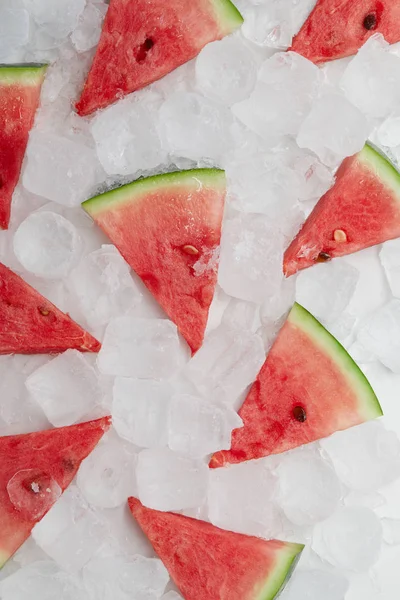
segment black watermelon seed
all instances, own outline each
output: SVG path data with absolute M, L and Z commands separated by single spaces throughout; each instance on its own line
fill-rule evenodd
M 316 260 L 316 262 L 326 262 L 330 260 L 331 260 L 331 256 L 328 253 L 324 252 L 320 252 Z
M 303 407 L 299 406 L 295 406 L 293 409 L 293 415 L 296 420 L 301 423 L 305 422 L 307 418 L 307 416 L 306 412 Z
M 372 30 L 376 28 L 377 22 L 376 15 L 372 13 L 366 16 L 363 22 L 363 25 L 366 30 Z

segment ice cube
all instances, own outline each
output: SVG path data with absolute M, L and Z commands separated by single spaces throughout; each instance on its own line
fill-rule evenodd
M 243 426 L 242 421 L 236 412 L 230 406 L 221 404 L 211 403 L 199 397 L 192 396 L 188 394 L 176 394 L 171 400 L 169 423 L 168 444 L 171 450 L 191 458 L 201 458 L 218 450 L 230 449 L 232 430 Z
M 98 356 L 98 363 L 100 371 L 106 374 L 127 377 L 132 377 L 154 379 L 168 379 L 183 365 L 185 356 L 185 349 L 181 346 L 176 327 L 172 322 L 166 319 L 148 319 L 125 316 L 112 319 L 108 325 L 102 347 Z
M 164 511 L 179 510 L 185 508 L 193 508 L 201 505 L 206 498 L 209 470 L 205 462 L 192 460 L 165 449 L 148 449 L 141 452 L 138 456 L 136 474 L 139 496 L 142 503 L 151 508 Z
M 309 200 L 320 199 L 323 195 L 334 183 L 334 179 L 331 170 L 324 165 L 314 156 L 306 154 L 308 155 L 302 155 L 296 158 L 294 164 L 295 171 L 298 175 L 300 183 L 300 188 L 297 189 L 299 200 L 305 201 Z
M 400 519 L 384 518 L 381 521 L 383 529 L 383 538 L 386 543 L 390 545 L 400 545 Z
M 131 275 L 129 267 L 115 247 L 111 245 L 104 245 L 99 249 L 86 256 L 72 272 L 69 280 L 71 284 L 72 290 L 87 321 L 92 328 L 105 325 L 114 317 L 121 316 L 127 313 L 140 303 L 142 299 L 142 295 Z
M 23 0 L 26 8 L 37 24 L 41 26 L 40 30 L 44 33 L 52 36 L 55 38 L 63 38 L 73 31 L 77 24 L 80 15 L 84 9 L 85 5 L 85 0 L 59 0 L 55 3 L 51 0 Z
M 392 293 L 396 298 L 400 298 L 400 260 L 399 256 L 400 252 L 400 239 L 396 239 L 388 241 L 383 245 L 379 255 L 387 277 Z
M 52 561 L 37 561 L 20 569 L 0 582 L 0 595 L 3 600 L 25 600 L 28 598 L 44 600 L 54 600 L 57 598 L 64 600 L 87 600 L 83 587 L 76 577 L 63 571 Z
M 208 334 L 202 346 L 190 360 L 184 372 L 186 376 L 196 387 L 203 397 L 211 396 L 222 401 L 227 400 L 233 403 L 244 389 L 254 381 L 265 359 L 265 353 L 261 336 L 223 324 Z
M 40 211 L 31 214 L 22 222 L 15 233 L 13 241 L 13 247 L 15 255 L 24 268 L 38 276 L 48 279 L 60 279 L 65 277 L 78 262 L 82 249 L 82 241 L 75 227 L 65 218 L 55 213 L 47 211 Z
M 96 405 L 102 401 L 103 395 L 98 376 L 93 368 L 82 354 L 76 350 L 69 349 L 35 371 L 26 379 L 26 386 L 30 394 L 42 409 L 49 420 L 54 426 L 59 427 L 72 424 L 79 420 L 91 411 Z
M 397 148 L 400 144 L 400 115 L 398 111 L 394 111 L 379 127 L 376 132 L 377 139 L 379 144 L 385 146 L 389 148 Z
M 390 483 L 400 476 L 400 441 L 394 431 L 388 431 L 379 421 L 372 421 L 345 431 L 336 433 L 331 437 L 321 440 L 322 447 L 328 454 L 340 479 L 349 487 L 356 490 L 375 491 L 379 488 Z
M 147 380 L 125 378 L 117 377 L 114 384 L 112 413 L 114 426 L 118 434 L 123 438 L 141 447 L 153 447 L 166 446 L 168 439 L 168 418 L 170 407 L 170 399 L 173 393 L 173 387 L 167 382 L 162 382 Z
M 29 40 L 29 14 L 24 8 L 22 2 L 9 0 L 3 0 L 0 9 L 0 56 L 4 56 L 12 49 L 16 49 L 27 44 Z
M 339 480 L 331 465 L 323 459 L 317 449 L 300 449 L 284 454 L 276 470 L 279 480 L 279 503 L 288 519 L 293 523 L 300 526 L 310 525 L 325 519 L 333 513 L 337 507 L 341 496 L 341 488 Z
M 363 507 L 346 507 L 340 509 L 325 521 L 317 524 L 314 530 L 312 545 L 313 550 L 322 558 L 334 566 L 344 569 L 359 572 L 367 571 L 379 558 L 382 542 L 382 526 L 377 516 L 370 509 Z
M 156 122 L 159 98 L 155 93 L 146 90 L 139 98 L 133 96 L 126 98 L 101 112 L 94 118 L 91 128 L 92 133 L 96 143 L 98 157 L 105 171 L 110 175 L 117 174 L 125 175 L 133 173 L 141 169 L 150 169 L 155 167 L 165 160 L 165 154 L 161 148 L 161 144 L 156 127 Z
M 323 265 L 316 265 L 311 269 L 304 270 L 298 275 L 296 283 L 296 300 L 308 310 L 325 325 L 329 326 L 342 316 L 350 302 L 357 286 L 359 278 L 359 271 L 354 267 L 342 260 L 337 260 Z
M 162 596 L 162 600 L 183 600 L 182 596 L 180 596 L 177 592 L 173 591 L 169 591 L 169 592 Z
M 310 109 L 313 99 L 317 92 L 320 79 L 319 69 L 314 64 L 298 54 L 292 52 L 276 54 L 264 62 L 259 72 L 258 81 L 253 92 L 248 100 L 244 100 L 233 107 L 234 114 L 249 128 L 267 139 L 274 135 L 297 134 L 302 122 Z
M 263 304 L 261 308 L 260 315 L 262 323 L 267 325 L 271 322 L 278 322 L 288 313 L 294 302 L 295 298 L 295 281 L 293 277 L 289 279 L 284 279 L 281 284 L 279 291 L 276 295 L 270 297 Z
M 214 42 L 205 46 L 198 56 L 196 62 L 196 78 L 199 89 L 209 98 L 230 105 L 247 97 L 255 85 L 257 74 L 255 57 L 239 36 L 229 36 L 219 41 Z
M 71 40 L 74 46 L 78 52 L 84 52 L 96 46 L 99 40 L 103 21 L 107 9 L 107 5 L 101 3 L 93 4 L 88 3 L 79 18 L 78 24 L 72 33 Z
M 301 125 L 297 138 L 297 142 L 300 148 L 307 148 L 315 152 L 322 162 L 329 166 L 337 166 L 345 157 L 355 154 L 363 148 L 369 133 L 369 127 L 365 116 L 351 102 L 341 95 L 333 93 L 327 93 L 314 102 L 310 112 Z
M 135 455 L 133 449 L 117 438 L 109 435 L 93 451 L 82 463 L 78 473 L 77 484 L 84 497 L 91 505 L 103 508 L 113 508 L 125 503 L 127 498 L 135 493 L 134 480 Z
M 13 556 L 13 562 L 17 563 L 21 567 L 43 560 L 47 560 L 47 556 L 42 550 L 35 542 L 32 537 L 29 537 L 23 544 L 16 552 Z
M 277 482 L 275 477 L 265 461 L 250 461 L 245 463 L 234 465 L 221 469 L 211 469 L 208 496 L 209 518 L 213 524 L 222 528 L 231 530 L 246 534 L 267 537 L 274 537 L 279 531 L 280 526 L 276 502 Z
M 281 600 L 323 600 L 343 600 L 350 584 L 342 574 L 319 570 L 303 570 L 297 569 L 281 596 Z
M 237 328 L 254 332 L 257 330 L 259 323 L 259 308 L 257 304 L 236 299 L 237 298 L 231 298 L 222 316 L 222 322 L 230 329 Z
M 266 217 L 253 214 L 241 214 L 225 221 L 222 234 L 220 262 L 218 277 L 219 284 L 227 294 L 243 300 L 257 303 L 261 303 L 277 292 L 283 279 L 282 268 L 282 258 L 283 240 L 281 235 Z
M 400 373 L 400 299 L 393 299 L 367 317 L 361 324 L 357 333 L 357 340 L 365 350 L 371 353 L 386 366 L 396 373 Z
M 102 546 L 107 538 L 107 531 L 104 521 L 88 505 L 76 486 L 71 485 L 64 493 L 58 501 L 34 528 L 32 534 L 37 544 L 62 568 L 68 571 L 76 571 L 82 568 Z
M 98 179 L 99 166 L 92 150 L 84 144 L 53 133 L 41 131 L 35 131 L 31 133 L 27 151 L 27 161 L 23 176 L 23 184 L 27 190 L 60 204 L 68 206 L 76 206 L 87 199 L 89 192 Z
M 231 142 L 229 130 L 231 119 L 226 109 L 195 93 L 181 93 L 177 92 L 168 96 L 160 110 L 160 125 L 166 149 L 173 155 L 185 157 L 196 161 L 206 159 L 218 160 L 224 152 L 230 149 Z
M 348 99 L 365 114 L 378 119 L 386 116 L 399 105 L 400 97 L 400 81 L 398 75 L 400 67 L 400 58 L 390 52 L 390 47 L 381 34 L 376 34 L 370 37 L 350 63 L 345 71 L 340 83 Z
M 162 596 L 169 579 L 168 572 L 161 561 L 156 558 L 148 558 L 138 555 L 134 555 L 130 557 L 122 557 L 116 556 L 92 559 L 83 569 L 83 580 L 91 600 L 128 600 L 132 599 L 139 600 L 158 600 Z

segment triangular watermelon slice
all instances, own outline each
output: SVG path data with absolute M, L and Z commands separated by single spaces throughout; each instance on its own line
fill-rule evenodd
M 12 195 L 19 178 L 22 164 L 28 140 L 29 132 L 32 127 L 39 102 L 41 88 L 46 72 L 47 66 L 41 65 L 16 65 L 6 66 L 1 65 L 0 70 L 0 229 L 7 229 L 9 224 Z
M 66 427 L 19 435 L 0 437 L 0 568 L 10 558 L 29 536 L 34 525 L 39 522 L 74 478 L 82 461 L 89 455 L 111 424 L 110 416 L 104 418 Z
M 83 207 L 110 238 L 128 263 L 134 269 L 180 331 L 194 352 L 201 346 L 207 321 L 209 308 L 213 297 L 217 279 L 217 267 L 226 187 L 225 172 L 218 169 L 197 169 L 164 174 L 141 179 L 95 197 L 83 203 Z
M 390 44 L 400 41 L 400 4 L 398 0 L 318 0 L 315 7 L 295 38 L 290 49 L 302 55 L 315 63 L 323 62 L 350 56 L 356 53 L 372 34 L 381 33 Z
M 144 87 L 161 78 L 179 66 L 195 57 L 206 44 L 222 38 L 239 27 L 243 21 L 242 17 L 230 0 L 192 0 L 185 2 L 177 0 L 111 0 L 104 24 L 98 48 L 81 97 L 77 105 L 77 110 L 80 115 L 87 115 L 114 102 L 121 97 Z
M 153 510 L 145 507 L 136 498 L 130 497 L 129 502 L 130 510 L 168 570 L 172 578 L 186 600 L 273 600 L 282 589 L 290 576 L 299 558 L 304 545 L 273 540 L 268 541 L 258 538 L 223 530 L 208 523 L 181 515 Z
M 20 277 L 0 262 L 0 354 L 34 354 L 63 352 L 68 349 L 96 352 L 100 349 L 100 344 L 96 339 L 83 329 L 66 314 L 62 312 L 30 286 Z
M 294 240 L 285 252 L 283 269 L 286 276 L 290 276 L 300 270 L 319 262 L 324 262 L 333 258 L 346 255 L 400 236 L 400 174 L 383 155 L 368 144 L 359 153 L 352 157 L 346 158 L 337 172 L 335 184 L 319 201 Z
M 244 424 L 242 428 L 233 431 L 231 450 L 217 452 L 211 459 L 210 467 L 215 468 L 230 463 L 235 463 L 283 452 L 330 435 L 337 431 L 346 429 L 382 415 L 380 404 L 367 379 L 343 347 L 308 311 L 296 303 L 290 312 L 288 318 L 271 349 L 259 374 L 239 412 Z

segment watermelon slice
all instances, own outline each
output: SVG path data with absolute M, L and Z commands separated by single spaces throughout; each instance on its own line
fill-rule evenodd
M 29 536 L 33 527 L 43 517 L 74 478 L 83 459 L 87 457 L 111 425 L 110 416 L 71 426 L 20 435 L 0 437 L 0 569 Z
M 359 153 L 352 157 L 346 158 L 338 170 L 334 186 L 321 198 L 296 237 L 285 252 L 283 269 L 287 277 L 318 262 L 324 262 L 333 258 L 346 255 L 400 236 L 400 174 L 383 155 L 368 144 Z
M 121 97 L 144 87 L 161 78 L 179 66 L 195 57 L 207 43 L 222 38 L 239 27 L 243 21 L 241 15 L 229 0 L 193 0 L 186 2 L 178 0 L 111 0 L 104 24 L 98 48 L 81 97 L 77 105 L 77 110 L 80 115 L 87 115 L 114 102 Z
M 46 72 L 47 66 L 41 65 L 20 65 L 18 66 L 0 66 L 0 229 L 7 229 L 9 224 L 12 196 L 20 175 L 21 168 L 28 140 L 29 132 L 33 125 L 35 113 L 38 107 L 41 88 Z
M 217 169 L 199 169 L 159 175 L 139 180 L 93 198 L 83 203 L 84 208 L 108 236 L 178 327 L 194 352 L 201 346 L 217 278 L 217 267 L 226 185 L 225 172 Z
M 239 413 L 244 423 L 244 428 L 233 430 L 231 450 L 217 452 L 211 459 L 210 467 L 214 468 L 282 452 L 319 439 L 382 415 L 381 407 L 367 379 L 339 342 L 306 310 L 296 303 L 293 307 Z
M 168 570 L 172 578 L 186 600 L 273 600 L 282 589 L 292 572 L 303 549 L 304 545 L 273 540 L 269 541 L 220 529 L 209 523 L 181 515 L 157 511 L 145 507 L 135 498 L 129 498 L 130 510 Z
M 63 313 L 7 267 L 0 263 L 0 354 L 33 354 L 63 352 L 67 349 L 96 352 L 100 349 L 100 343 L 67 315 Z
M 318 0 L 314 9 L 294 39 L 290 49 L 317 63 L 354 55 L 372 34 L 381 33 L 390 44 L 400 41 L 400 3 L 396 0 Z

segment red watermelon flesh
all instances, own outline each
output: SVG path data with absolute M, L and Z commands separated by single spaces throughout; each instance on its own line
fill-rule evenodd
M 390 44 L 400 41 L 400 3 L 396 0 L 318 0 L 314 9 L 294 39 L 290 49 L 317 63 L 354 55 L 372 34 L 381 33 Z
M 81 463 L 92 451 L 111 424 L 110 416 L 100 419 L 71 426 L 20 435 L 0 437 L 0 568 L 10 558 L 29 536 L 33 527 L 46 513 L 56 501 L 61 493 L 67 488 L 75 476 Z
M 240 14 L 229 0 L 169 0 L 111 0 L 104 24 L 98 48 L 81 97 L 77 105 L 77 110 L 80 115 L 87 115 L 114 102 L 125 95 L 147 86 L 196 56 L 207 43 L 220 39 L 239 27 L 243 20 Z
M 129 498 L 130 510 L 168 570 L 172 578 L 186 600 L 273 600 L 282 589 L 298 561 L 303 545 L 273 540 L 269 541 L 220 529 L 207 522 L 193 519 L 182 515 L 157 511 L 145 507 L 135 498 Z
M 86 201 L 83 206 L 113 242 L 130 266 L 134 269 L 180 331 L 194 352 L 202 345 L 210 305 L 213 297 L 217 279 L 217 267 L 226 185 L 224 172 L 217 169 L 198 169 L 159 175 L 139 180 Z
M 400 236 L 400 174 L 387 159 L 371 146 L 367 144 L 359 153 L 344 160 L 337 173 L 335 184 L 319 201 L 299 232 L 284 254 L 284 272 L 287 277 L 298 271 L 319 262 L 346 255 Z
M 230 463 L 235 463 L 283 452 L 330 435 L 337 431 L 346 429 L 382 415 L 381 407 L 367 379 L 343 347 L 311 314 L 298 304 L 295 304 L 269 353 L 259 374 L 239 412 L 244 424 L 242 428 L 233 431 L 231 450 L 217 452 L 211 459 L 210 467 L 215 468 Z
M 0 66 L 0 229 L 7 229 L 9 224 L 12 196 L 16 185 L 19 179 L 22 164 L 28 140 L 29 132 L 32 127 L 39 102 L 41 88 L 46 72 L 47 66 L 22 65 L 18 66 Z
M 66 314 L 62 312 L 30 286 L 20 277 L 0 262 L 0 354 L 34 354 L 62 352 L 68 349 L 96 352 L 100 349 L 100 343 L 83 329 Z

